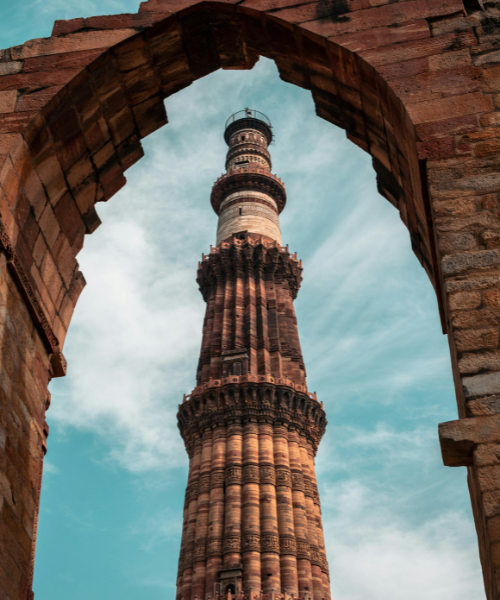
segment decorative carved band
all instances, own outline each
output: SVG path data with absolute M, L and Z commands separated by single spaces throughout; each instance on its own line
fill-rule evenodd
M 206 558 L 206 540 L 202 540 L 195 543 L 195 545 L 193 553 L 193 562 L 204 561 Z
M 280 549 L 280 543 L 279 536 L 271 534 L 264 534 L 261 538 L 261 552 L 270 552 L 279 553 Z
M 188 506 L 190 502 L 194 500 L 197 500 L 198 492 L 198 483 L 192 483 L 187 486 L 186 491 L 186 503 Z
M 291 473 L 292 483 L 292 487 L 294 491 L 304 491 L 305 487 L 304 488 L 304 483 L 303 474 L 300 472 L 295 471 Z
M 256 465 L 247 465 L 243 467 L 242 474 L 242 483 L 245 484 L 250 483 L 254 483 L 258 484 L 260 482 L 259 467 Z
M 224 486 L 224 471 L 220 470 L 221 471 L 214 471 L 211 473 L 210 480 L 210 489 L 220 488 Z
M 329 574 L 329 568 L 327 559 L 326 554 L 324 551 L 319 551 L 321 563 L 322 572 L 323 571 L 328 574 Z
M 303 559 L 310 560 L 311 553 L 309 544 L 306 540 L 302 540 L 298 539 L 297 542 L 297 558 L 299 559 Z
M 215 424 L 227 423 L 227 436 L 242 435 L 243 429 L 240 423 L 242 419 L 263 419 L 274 424 L 273 436 L 288 439 L 288 426 L 300 430 L 307 439 L 309 451 L 314 454 L 324 433 L 327 421 L 320 403 L 309 394 L 274 384 L 250 381 L 220 388 L 217 401 L 214 400 L 214 393 L 209 389 L 194 393 L 179 406 L 178 423 L 180 431 L 190 455 L 202 432 Z
M 290 471 L 288 469 L 281 467 L 276 467 L 276 486 L 283 486 L 292 487 L 292 480 Z
M 222 556 L 223 546 L 223 540 L 220 538 L 212 538 L 207 541 L 206 555 L 207 557 L 214 556 Z
M 210 477 L 211 477 L 209 473 L 205 474 L 204 474 L 199 477 L 198 488 L 198 495 L 202 494 L 203 493 L 209 493 L 210 487 Z
M 242 474 L 242 470 L 240 466 L 231 466 L 226 468 L 225 473 L 225 481 L 226 485 L 241 484 Z
M 280 555 L 292 555 L 296 556 L 297 553 L 296 542 L 295 538 L 291 536 L 280 536 Z
M 252 551 L 259 552 L 261 551 L 260 536 L 253 534 L 248 534 L 243 536 L 242 543 L 242 552 Z
M 304 494 L 309 497 L 314 498 L 313 483 L 312 485 L 311 479 L 309 476 L 303 475 L 304 487 Z
M 275 485 L 275 470 L 273 466 L 260 466 L 260 484 L 270 484 Z
M 311 564 L 321 567 L 322 567 L 322 560 L 320 552 L 318 547 L 316 546 L 311 545 L 310 547 L 311 555 Z
M 223 554 L 241 552 L 241 536 L 232 536 L 224 538 L 223 547 Z
M 181 559 L 183 566 L 183 570 L 187 569 L 192 567 L 193 559 L 193 551 L 191 550 L 187 550 L 183 553 L 181 553 Z

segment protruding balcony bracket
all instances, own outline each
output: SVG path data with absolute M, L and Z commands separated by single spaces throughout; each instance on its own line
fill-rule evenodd
M 473 466 L 473 450 L 476 445 L 486 443 L 500 443 L 500 414 L 488 416 L 462 419 L 439 424 L 439 435 L 443 460 L 445 466 L 455 467 L 458 466 Z

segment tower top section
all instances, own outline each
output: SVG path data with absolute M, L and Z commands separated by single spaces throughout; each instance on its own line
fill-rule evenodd
M 225 125 L 224 138 L 228 146 L 230 143 L 231 137 L 237 132 L 243 129 L 250 129 L 260 131 L 266 138 L 268 146 L 273 141 L 272 125 L 270 120 L 265 114 L 253 109 L 246 108 L 235 113 L 228 118 Z
M 286 193 L 284 183 L 271 172 L 272 164 L 268 147 L 273 139 L 272 127 L 269 118 L 261 112 L 247 108 L 232 114 L 226 122 L 224 136 L 228 148 L 225 164 L 226 172 L 219 177 L 212 188 L 211 199 L 212 207 L 219 217 L 216 246 L 233 235 L 257 234 L 276 242 L 281 246 L 281 237 L 279 216 L 286 203 Z

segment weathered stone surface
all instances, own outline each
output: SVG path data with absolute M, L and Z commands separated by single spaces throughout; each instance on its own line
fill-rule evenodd
M 311 90 L 318 115 L 346 130 L 347 137 L 373 156 L 380 192 L 396 207 L 409 230 L 414 251 L 435 285 L 443 328 L 450 337 L 460 414 L 477 416 L 497 413 L 497 380 L 500 322 L 500 222 L 500 72 L 497 34 L 491 20 L 491 7 L 457 0 L 349 0 L 344 3 L 301 3 L 296 0 L 247 0 L 222 6 L 195 5 L 191 0 L 151 0 L 142 4 L 139 13 L 57 21 L 51 38 L 36 40 L 0 53 L 0 214 L 5 227 L 2 251 L 10 257 L 9 268 L 28 306 L 24 340 L 35 324 L 39 356 L 37 382 L 45 389 L 50 377 L 63 372 L 61 361 L 47 359 L 58 355 L 50 335 L 64 339 L 75 304 L 84 284 L 75 259 L 85 236 L 99 225 L 94 202 L 110 199 L 125 183 L 124 171 L 143 155 L 140 139 L 167 122 L 162 99 L 216 68 L 251 68 L 260 53 L 275 59 L 283 79 Z M 482 464 L 473 468 L 471 483 L 481 543 L 487 597 L 496 600 L 497 579 L 490 565 L 499 556 L 498 524 L 491 520 L 494 502 L 478 488 L 494 476 L 474 471 L 498 466 Z M 228 547 L 284 547 L 310 559 L 301 585 L 311 590 L 323 576 L 320 548 L 273 533 L 258 540 L 248 531 L 235 538 Z M 223 550 L 223 530 L 219 536 L 194 539 L 183 549 L 184 565 L 197 556 L 220 557 Z M 313 486 L 304 474 L 303 482 L 308 513 L 315 514 Z M 19 598 L 20 573 L 15 572 L 13 596 Z M 271 562 L 264 567 L 275 577 L 281 567 Z M 11 359 L 1 366 L 9 376 L 15 372 Z M 24 527 L 29 539 L 34 529 L 28 518 Z M 198 594 L 202 599 L 201 575 L 196 571 Z M 255 578 L 257 565 L 250 560 L 248 567 Z M 219 569 L 214 561 L 210 577 Z M 294 522 L 305 516 L 293 513 Z M 257 223 L 257 210 L 250 218 Z

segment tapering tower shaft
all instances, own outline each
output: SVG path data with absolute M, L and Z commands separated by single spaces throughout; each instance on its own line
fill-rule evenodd
M 317 600 L 330 600 L 330 585 L 313 458 L 326 425 L 325 414 L 315 395 L 308 392 L 293 302 L 301 284 L 302 263 L 282 245 L 279 215 L 286 203 L 285 185 L 272 173 L 268 147 L 272 140 L 271 124 L 265 115 L 247 109 L 232 116 L 226 124 L 225 139 L 229 147 L 225 173 L 215 182 L 210 201 L 219 218 L 216 245 L 199 264 L 197 281 L 207 304 L 196 387 L 179 407 L 178 422 L 190 459 L 177 587 L 177 600 L 200 600 L 219 594 L 258 591 L 281 593 Z

